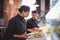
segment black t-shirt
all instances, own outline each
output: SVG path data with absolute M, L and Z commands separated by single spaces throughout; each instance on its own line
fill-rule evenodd
M 9 21 L 8 25 L 7 28 L 8 26 L 7 31 L 7 38 L 9 39 L 13 38 L 13 34 L 19 34 L 19 35 L 23 34 L 26 30 L 26 26 L 25 19 L 18 14 L 19 15 L 17 15 L 10 20 Z
M 26 24 L 27 28 L 27 29 L 31 29 L 39 26 L 37 26 L 37 21 L 34 19 L 32 18 L 28 20 Z

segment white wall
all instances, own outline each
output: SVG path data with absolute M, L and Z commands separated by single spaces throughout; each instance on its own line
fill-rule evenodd
M 47 19 L 57 19 L 60 15 L 60 0 L 59 0 L 53 8 L 47 13 L 46 18 Z

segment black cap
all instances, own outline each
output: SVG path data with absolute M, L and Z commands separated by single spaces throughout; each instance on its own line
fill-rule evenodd
M 23 10 L 26 11 L 30 11 L 30 7 L 28 6 L 24 5 L 19 8 L 19 12 L 22 12 Z

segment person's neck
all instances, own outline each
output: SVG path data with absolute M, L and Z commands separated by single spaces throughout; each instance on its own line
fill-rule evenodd
M 24 16 L 22 14 L 18 14 L 22 17 Z

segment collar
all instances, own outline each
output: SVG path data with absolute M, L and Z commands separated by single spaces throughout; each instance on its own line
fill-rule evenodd
M 17 13 L 17 17 L 20 19 L 24 19 L 24 17 L 23 17 L 18 14 Z

